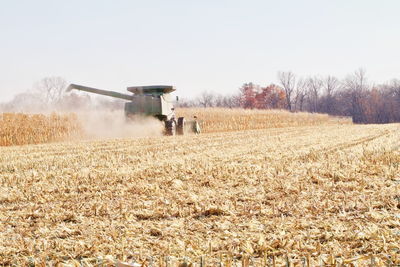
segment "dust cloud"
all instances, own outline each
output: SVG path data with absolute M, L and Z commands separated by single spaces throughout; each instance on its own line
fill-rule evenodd
M 91 97 L 85 94 L 74 94 L 76 93 L 65 94 L 62 99 L 54 103 L 47 103 L 39 96 L 28 92 L 21 94 L 15 96 L 13 100 L 7 103 L 0 103 L 0 113 L 10 113 L 41 114 L 48 116 L 54 113 L 58 115 L 69 115 L 74 114 L 78 122 L 81 134 L 79 134 L 80 138 L 92 140 L 93 139 L 108 139 L 146 137 L 163 136 L 164 124 L 154 117 L 137 116 L 129 119 L 125 117 L 124 108 L 125 101 L 111 99 L 111 100 L 99 98 Z
M 107 139 L 122 138 L 147 137 L 162 136 L 164 127 L 162 122 L 155 118 L 139 116 L 130 118 L 125 117 L 124 112 L 119 110 L 117 111 L 95 111 L 77 112 L 76 114 L 83 130 L 85 137 L 89 139 Z

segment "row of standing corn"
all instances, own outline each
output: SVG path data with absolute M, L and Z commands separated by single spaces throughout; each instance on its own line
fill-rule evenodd
M 75 136 L 79 136 L 81 129 L 77 116 L 73 114 L 61 115 L 53 113 L 49 115 L 33 114 L 34 115 L 18 113 L 4 113 L 0 115 L 0 146 L 24 145 L 29 144 L 35 144 L 51 142 L 62 141 Z
M 329 116 L 325 114 L 315 114 L 299 112 L 297 113 L 293 113 L 283 110 L 268 110 L 246 109 L 212 108 L 181 108 L 176 111 L 178 116 L 187 118 L 189 120 L 195 116 L 197 117 L 201 124 L 203 133 L 237 131 L 287 127 L 310 126 L 332 124 L 350 124 L 351 120 L 349 119 Z
M 287 127 L 320 125 L 325 124 L 350 123 L 349 120 L 332 117 L 322 114 L 294 113 L 278 110 L 255 110 L 212 108 L 205 109 L 199 108 L 182 108 L 178 110 L 177 115 L 185 117 L 189 120 L 195 115 L 199 118 L 202 128 L 203 133 L 236 131 Z M 72 137 L 81 136 L 83 132 L 81 125 L 79 116 L 75 114 L 67 114 L 65 115 L 53 113 L 49 115 L 38 114 L 4 113 L 0 115 L 0 146 L 7 146 L 46 143 L 66 140 Z

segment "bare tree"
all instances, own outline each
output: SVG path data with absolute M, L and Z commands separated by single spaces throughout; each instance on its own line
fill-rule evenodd
M 331 97 L 338 88 L 340 84 L 339 80 L 335 77 L 330 75 L 326 77 L 323 82 L 323 86 L 325 90 L 325 94 Z
M 278 72 L 278 77 L 279 81 L 285 92 L 287 106 L 287 110 L 292 111 L 292 100 L 293 94 L 296 84 L 296 78 L 294 74 L 292 72 L 288 71 L 289 72 Z
M 390 86 L 392 89 L 394 93 L 395 97 L 395 99 L 396 97 L 399 104 L 400 107 L 400 80 L 396 79 L 395 79 L 391 81 Z
M 29 112 L 27 113 L 36 112 L 41 112 L 43 109 L 43 100 L 36 94 L 32 93 L 28 91 L 26 92 L 15 95 L 11 101 L 2 105 L 3 107 L 3 111 L 12 112 Z
M 240 107 L 241 101 L 241 95 L 239 94 L 234 94 L 230 96 L 229 95 L 226 102 L 227 106 L 227 107 L 232 108 L 236 108 Z
M 225 107 L 225 99 L 228 97 L 220 94 L 217 95 L 215 97 L 214 103 L 215 107 Z
M 67 86 L 67 83 L 65 79 L 61 77 L 51 76 L 53 77 L 46 77 L 44 78 L 40 81 L 36 83 L 34 87 L 36 91 L 46 104 L 54 104 L 60 101 L 65 93 L 65 90 Z
M 204 90 L 198 98 L 199 105 L 205 108 L 208 107 L 212 107 L 214 103 L 215 96 L 212 93 L 205 91 Z
M 307 85 L 305 80 L 301 79 L 299 79 L 296 85 L 294 93 L 295 94 L 294 101 L 294 109 L 296 110 L 303 111 L 304 104 L 307 94 Z
M 186 108 L 190 107 L 194 107 L 198 106 L 198 105 L 197 101 L 196 101 L 192 99 L 183 98 L 182 96 L 182 98 L 180 97 L 178 102 L 176 103 L 176 107 L 182 107 Z
M 390 112 L 393 118 L 392 122 L 393 121 L 395 121 L 399 122 L 400 120 L 400 80 L 396 79 L 393 79 L 390 83 L 386 91 L 388 91 L 388 96 L 386 96 L 386 101 L 384 102 L 390 102 L 391 104 L 391 110 Z
M 62 111 L 75 111 L 79 110 L 96 109 L 95 104 L 95 102 L 92 102 L 92 97 L 88 94 L 80 94 L 78 93 L 72 92 L 65 95 L 60 102 L 57 103 L 56 109 Z M 99 108 L 104 109 L 108 108 L 107 106 L 103 107 L 104 106 L 100 106 Z M 122 110 L 122 105 L 121 108 Z
M 323 83 L 322 79 L 316 76 L 315 77 L 311 77 L 307 79 L 308 97 L 309 110 L 312 112 L 318 112 L 319 110 L 319 100 L 320 94 L 323 84 Z
M 345 88 L 350 94 L 351 108 L 351 113 L 353 120 L 353 122 L 358 123 L 362 123 L 367 121 L 365 117 L 364 110 L 365 109 L 364 104 L 365 92 L 369 87 L 367 82 L 365 70 L 360 68 L 360 69 L 356 71 L 353 75 L 349 75 L 346 79 L 344 84 Z
M 337 89 L 339 88 L 340 84 L 339 80 L 336 77 L 328 75 L 323 81 L 323 85 L 325 97 L 325 100 L 324 107 L 323 111 L 329 114 L 333 114 L 334 112 L 334 95 Z

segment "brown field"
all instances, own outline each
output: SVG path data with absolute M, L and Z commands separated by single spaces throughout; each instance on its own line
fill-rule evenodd
M 242 255 L 253 255 L 257 261 L 262 255 L 288 255 L 293 258 L 308 255 L 315 265 L 320 255 L 333 255 L 348 259 L 363 255 L 375 254 L 377 263 L 382 264 L 383 255 L 400 253 L 400 125 L 352 125 L 345 121 L 324 117 L 321 123 L 310 122 L 307 114 L 295 114 L 304 124 L 294 121 L 288 123 L 278 118 L 267 123 L 278 128 L 254 129 L 253 119 L 264 125 L 268 125 L 257 111 L 240 111 L 237 119 L 234 115 L 235 111 L 226 111 L 227 116 L 213 110 L 210 114 L 194 111 L 200 118 L 211 125 L 214 118 L 217 126 L 207 134 L 170 137 L 152 137 L 120 140 L 82 141 L 13 147 L 0 147 L 0 264 L 27 261 L 28 257 L 59 259 L 97 258 L 109 255 L 125 261 L 132 257 L 158 255 L 186 256 L 192 260 L 206 254 L 211 259 L 218 259 L 225 251 L 238 258 Z

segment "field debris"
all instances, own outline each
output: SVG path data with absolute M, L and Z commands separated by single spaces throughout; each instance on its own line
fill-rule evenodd
M 200 135 L 59 143 L 0 148 L 0 264 L 9 265 L 16 261 L 31 259 L 52 259 L 65 262 L 103 258 L 109 255 L 121 262 L 143 264 L 148 256 L 155 255 L 154 262 L 159 262 L 162 255 L 168 255 L 177 259 L 187 258 L 197 263 L 202 256 L 206 255 L 207 264 L 220 261 L 226 255 L 237 261 L 259 262 L 274 255 L 276 262 L 284 264 L 286 255 L 293 264 L 308 256 L 313 263 L 332 261 L 332 257 L 343 259 L 370 260 L 358 257 L 375 254 L 377 262 L 389 254 L 393 262 L 400 250 L 399 235 L 400 224 L 399 195 L 400 152 L 398 148 L 400 137 L 399 125 L 356 125 L 327 123 L 320 125 L 223 132 Z
M 193 218 L 200 219 L 206 217 L 215 216 L 219 216 L 227 214 L 221 209 L 217 208 L 211 208 L 202 212 L 198 215 L 197 215 Z

